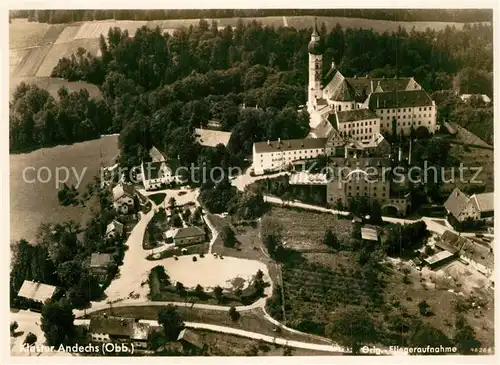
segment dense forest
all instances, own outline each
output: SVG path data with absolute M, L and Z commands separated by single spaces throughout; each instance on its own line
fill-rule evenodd
M 52 23 L 65 23 L 69 22 L 113 19 L 120 20 L 153 20 L 176 19 L 219 18 L 233 18 L 279 16 L 316 16 L 360 18 L 399 21 L 428 21 L 451 22 L 475 22 L 492 21 L 492 10 L 486 9 L 354 9 L 174 9 L 162 10 L 158 9 L 140 10 L 129 9 L 125 10 L 114 9 L 110 10 L 78 10 L 14 10 L 10 12 L 11 18 L 27 18 L 33 21 Z
M 51 75 L 73 81 L 82 80 L 98 85 L 103 93 L 103 101 L 91 101 L 83 94 L 71 94 L 54 101 L 44 91 L 22 86 L 11 104 L 11 131 L 10 146 L 12 152 L 58 143 L 68 143 L 95 137 L 98 133 L 120 133 L 123 165 L 136 165 L 154 143 L 171 157 L 180 156 L 183 164 L 206 162 L 218 165 L 222 162 L 241 164 L 250 152 L 254 141 L 282 138 L 302 138 L 308 133 L 308 114 L 296 111 L 306 102 L 306 93 L 308 58 L 307 47 L 311 30 L 265 26 L 255 21 L 246 23 L 239 19 L 237 26 L 219 30 L 215 22 L 199 21 L 199 25 L 179 29 L 172 35 L 162 33 L 160 29 L 139 28 L 134 37 L 117 28 L 110 29 L 107 36 L 100 39 L 101 56 L 97 57 L 81 49 L 69 58 L 61 59 Z M 429 29 L 425 32 L 400 30 L 393 33 L 380 34 L 367 29 L 342 29 L 339 25 L 329 32 L 323 24 L 320 29 L 325 48 L 324 64 L 329 66 L 333 59 L 345 75 L 368 75 L 377 77 L 412 76 L 429 92 L 452 89 L 457 92 L 484 93 L 492 96 L 493 84 L 492 26 L 483 25 L 466 25 L 461 29 L 450 28 L 437 32 Z M 231 130 L 233 135 L 225 152 L 206 152 L 194 143 L 193 128 L 205 125 L 211 119 L 221 120 L 224 130 Z

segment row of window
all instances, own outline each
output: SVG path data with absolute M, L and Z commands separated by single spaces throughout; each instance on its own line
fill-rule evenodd
M 348 191 L 348 197 L 349 197 L 353 196 L 350 191 L 349 193 Z M 357 191 L 355 196 L 360 196 L 360 193 L 358 192 Z M 366 192 L 362 195 L 367 196 L 368 196 L 368 193 Z M 375 193 L 374 192 L 373 197 L 377 197 L 377 194 Z M 381 196 L 384 197 L 385 197 L 385 193 L 382 193 Z
M 313 154 L 314 152 L 319 153 L 323 152 L 322 151 L 321 149 L 318 149 L 314 150 L 298 150 L 301 155 L 303 151 L 305 153 L 309 153 Z M 277 156 L 279 156 L 284 153 L 289 154 L 290 154 L 293 152 L 294 154 L 298 151 L 296 150 L 292 151 L 284 151 L 280 153 L 277 153 Z M 271 157 L 275 156 L 273 155 L 275 154 L 271 153 Z M 262 153 L 261 155 L 261 159 L 263 157 Z
M 372 190 L 376 191 L 377 189 L 376 185 L 375 187 L 374 185 Z M 382 186 L 382 190 L 384 191 L 386 190 L 385 186 Z M 356 186 L 356 190 L 358 190 L 361 188 L 358 186 Z M 352 186 L 351 187 L 349 184 L 348 189 L 351 190 Z M 367 188 L 369 187 L 365 186 L 365 190 L 369 190 Z
M 351 128 L 360 127 L 366 126 L 377 125 L 377 121 L 367 121 L 369 122 L 365 122 L 351 123 L 347 124 L 347 128 Z
M 390 113 L 395 113 L 398 111 L 395 109 L 379 109 L 380 112 L 383 113 L 384 113 L 384 110 L 385 110 L 385 113 L 389 114 Z M 418 110 L 421 111 L 426 111 L 427 109 L 432 110 L 432 107 L 419 107 Z M 411 109 L 413 108 L 402 108 L 402 112 L 407 112 L 405 111 L 411 112 Z M 400 108 L 399 107 L 399 112 L 401 112 Z
M 412 126 L 418 126 L 422 125 L 422 122 L 420 121 L 419 120 L 417 124 L 417 122 L 413 121 L 414 122 L 408 122 L 408 127 Z M 397 125 L 405 127 L 406 126 L 406 122 L 398 122 Z M 391 123 L 387 123 L 386 126 L 386 128 L 391 128 Z M 430 120 L 429 122 L 428 120 L 427 123 L 430 127 L 431 123 Z M 383 127 L 384 125 L 382 124 L 381 126 Z
M 419 114 L 418 113 L 418 118 L 423 118 L 421 117 L 427 118 L 425 117 L 430 117 L 433 115 L 429 114 L 428 115 L 424 113 L 423 115 Z M 390 120 L 394 118 L 395 117 L 389 116 L 388 117 L 387 115 L 386 120 Z M 400 114 L 399 116 L 398 114 L 397 119 L 400 120 L 401 118 Z M 403 114 L 402 119 L 406 119 L 406 115 L 404 115 Z M 411 115 L 408 115 L 408 119 L 411 119 Z M 413 118 L 417 118 L 417 115 L 413 115 Z M 383 120 L 384 117 L 382 115 L 381 119 Z

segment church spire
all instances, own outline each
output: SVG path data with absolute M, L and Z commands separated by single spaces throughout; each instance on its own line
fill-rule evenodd
M 319 32 L 317 26 L 317 19 L 318 18 L 314 17 L 314 21 L 313 36 L 319 36 Z

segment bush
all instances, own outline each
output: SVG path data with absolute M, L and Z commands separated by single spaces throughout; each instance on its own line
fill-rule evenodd
M 10 331 L 11 335 L 15 333 L 15 332 L 18 328 L 19 326 L 17 322 L 18 321 L 15 321 L 10 324 Z
M 236 322 L 240 317 L 240 313 L 238 312 L 234 306 L 231 306 L 229 310 L 229 315 L 232 321 Z
M 192 259 L 193 262 L 196 262 L 197 261 L 197 257 L 195 256 L 193 256 Z
M 37 340 L 37 336 L 34 334 L 30 332 L 29 332 L 26 337 L 24 341 L 25 344 L 31 345 L 35 344 Z

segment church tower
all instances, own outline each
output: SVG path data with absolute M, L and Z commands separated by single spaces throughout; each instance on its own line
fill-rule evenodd
M 314 29 L 308 46 L 309 60 L 309 75 L 308 94 L 307 109 L 310 114 L 315 109 L 316 99 L 322 97 L 321 82 L 322 78 L 323 60 L 323 52 L 322 45 L 315 18 Z

